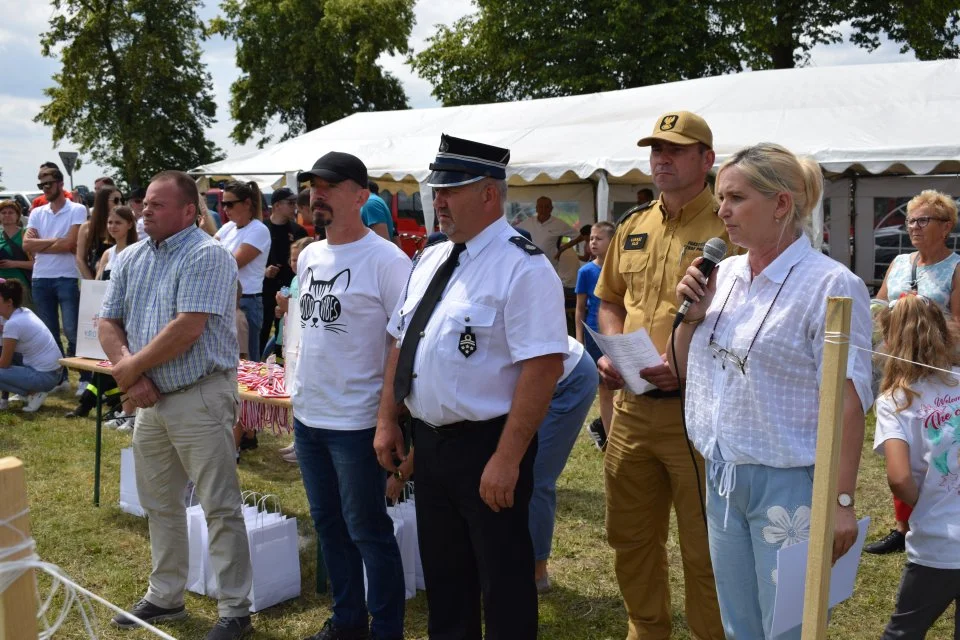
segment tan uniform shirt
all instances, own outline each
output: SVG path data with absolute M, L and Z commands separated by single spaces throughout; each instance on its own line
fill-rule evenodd
M 692 201 L 683 206 L 676 217 L 669 219 L 663 208 L 662 197 L 649 208 L 633 214 L 619 225 L 606 255 L 595 293 L 602 300 L 622 306 L 627 310 L 623 333 L 629 333 L 640 328 L 646 329 L 659 352 L 664 353 L 678 306 L 676 299 L 676 286 L 694 259 L 701 256 L 704 245 L 710 238 L 719 237 L 729 243 L 725 227 L 716 214 L 719 207 L 709 187 L 705 187 Z

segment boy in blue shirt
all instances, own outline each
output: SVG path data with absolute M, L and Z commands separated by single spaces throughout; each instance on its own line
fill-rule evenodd
M 599 332 L 597 316 L 601 300 L 593 293 L 598 281 L 605 256 L 615 231 L 613 223 L 604 221 L 593 224 L 590 230 L 589 249 L 594 258 L 579 269 L 575 290 L 577 299 L 575 317 L 576 339 L 583 344 L 586 350 L 596 363 L 603 354 L 583 326 L 585 322 L 592 330 Z M 588 430 L 598 447 L 603 450 L 606 444 L 606 433 L 612 419 L 612 407 L 613 393 L 600 383 L 599 387 L 600 409 L 600 417 L 589 425 Z

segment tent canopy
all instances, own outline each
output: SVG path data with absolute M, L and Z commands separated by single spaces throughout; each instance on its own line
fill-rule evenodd
M 660 113 L 684 109 L 703 115 L 713 130 L 718 162 L 740 148 L 765 140 L 778 143 L 799 154 L 812 156 L 828 174 L 919 174 L 960 172 L 960 60 L 936 61 L 748 72 L 617 91 L 558 98 L 469 106 L 358 113 L 271 147 L 196 168 L 193 173 L 261 175 L 264 181 L 274 182 L 280 174 L 309 168 L 320 155 L 332 150 L 350 152 L 365 161 L 371 178 L 420 183 L 427 175 L 443 132 L 511 149 L 510 184 L 575 182 L 594 178 L 602 170 L 611 184 L 649 182 L 648 150 L 636 147 L 637 140 L 650 132 Z

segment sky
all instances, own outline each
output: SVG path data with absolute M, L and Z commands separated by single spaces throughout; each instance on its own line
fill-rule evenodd
M 50 159 L 61 165 L 57 151 L 75 150 L 67 140 L 54 149 L 50 128 L 32 121 L 46 100 L 42 90 L 52 84 L 52 76 L 59 68 L 59 61 L 41 56 L 39 37 L 46 29 L 52 10 L 49 0 L 0 0 L 0 15 L 5 16 L 0 26 L 0 167 L 3 173 L 0 183 L 10 190 L 35 191 L 37 166 Z M 241 74 L 235 63 L 235 44 L 216 36 L 204 43 L 203 60 L 212 76 L 214 96 L 217 106 L 217 121 L 208 135 L 228 156 L 255 148 L 252 143 L 245 146 L 236 145 L 228 137 L 233 124 L 229 116 L 229 86 Z M 449 24 L 475 10 L 470 0 L 418 0 L 415 9 L 416 22 L 408 44 L 415 51 L 424 50 L 427 38 L 434 33 L 438 24 Z M 811 66 L 825 66 L 879 63 L 914 60 L 912 54 L 900 54 L 898 45 L 886 42 L 873 54 L 845 42 L 839 45 L 819 45 L 812 51 Z M 381 56 L 380 64 L 400 79 L 412 109 L 438 106 L 428 82 L 416 76 L 400 56 Z M 85 164 L 74 176 L 74 183 L 90 185 L 105 170 L 92 164 Z M 200 16 L 207 19 L 217 14 L 217 2 L 207 2 Z M 845 41 L 850 29 L 848 25 L 841 25 Z

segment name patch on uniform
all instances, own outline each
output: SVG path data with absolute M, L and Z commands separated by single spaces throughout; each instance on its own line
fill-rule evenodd
M 648 235 L 646 232 L 641 234 L 632 234 L 627 236 L 624 241 L 623 250 L 627 251 L 630 250 L 640 250 L 644 249 L 647 241 Z
M 689 251 L 698 251 L 702 252 L 705 246 L 706 242 L 699 242 L 689 241 L 685 243 L 683 248 L 684 252 Z

